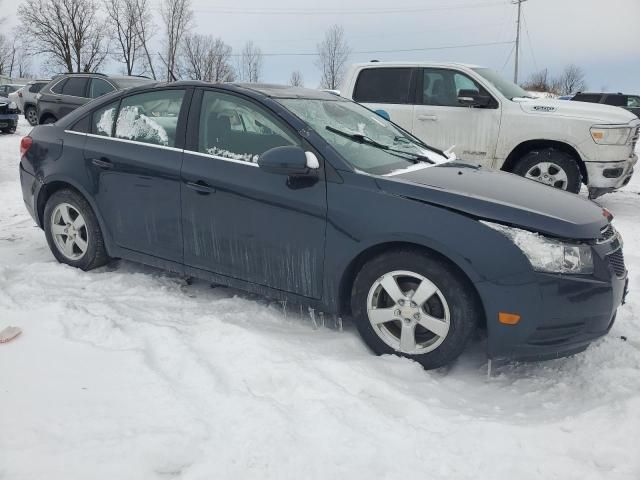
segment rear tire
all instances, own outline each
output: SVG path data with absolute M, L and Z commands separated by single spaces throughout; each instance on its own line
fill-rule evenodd
M 86 271 L 106 264 L 109 260 L 98 221 L 91 207 L 84 197 L 74 190 L 64 189 L 56 192 L 48 199 L 44 212 L 44 229 L 48 244 L 55 258 L 60 262 Z
M 582 176 L 579 165 L 574 157 L 563 151 L 550 147 L 547 148 L 539 149 L 530 151 L 523 156 L 515 165 L 512 172 L 523 177 L 557 188 L 574 193 L 579 193 L 582 182 Z
M 47 116 L 42 120 L 41 124 L 51 124 L 56 122 L 57 120 L 55 117 L 51 116 Z
M 25 109 L 24 116 L 27 121 L 28 121 L 31 126 L 36 126 L 38 123 L 37 115 L 37 111 L 35 107 L 31 106 L 29 106 Z
M 351 307 L 357 327 L 365 343 L 377 354 L 394 354 L 416 360 L 427 369 L 437 368 L 451 363 L 461 354 L 480 322 L 480 309 L 468 283 L 446 262 L 433 254 L 420 250 L 407 249 L 385 253 L 367 262 L 357 275 L 352 290 Z

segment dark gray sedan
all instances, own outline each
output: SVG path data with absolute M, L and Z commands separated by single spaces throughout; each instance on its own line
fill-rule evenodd
M 44 232 L 52 252 L 59 261 L 86 270 L 104 265 L 110 258 L 124 258 L 276 298 L 286 299 L 332 314 L 353 317 L 364 340 L 375 353 L 407 356 L 432 369 L 449 363 L 461 353 L 477 328 L 487 329 L 489 356 L 528 359 L 554 358 L 582 351 L 595 339 L 607 333 L 625 294 L 627 277 L 622 252 L 622 241 L 611 222 L 612 216 L 592 201 L 512 175 L 457 163 L 372 111 L 332 94 L 296 88 L 259 85 L 210 85 L 196 81 L 140 87 L 107 95 L 80 108 L 54 124 L 37 127 L 22 141 L 20 171 L 25 205 Z

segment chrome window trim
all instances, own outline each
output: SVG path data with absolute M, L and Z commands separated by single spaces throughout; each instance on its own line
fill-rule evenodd
M 250 162 L 241 160 L 233 159 L 211 154 L 184 149 L 184 153 L 192 154 L 198 156 L 220 160 L 229 162 L 243 165 L 255 167 L 259 167 L 258 163 Z
M 191 154 L 207 158 L 211 158 L 252 167 L 260 167 L 257 163 L 240 160 L 232 159 L 216 155 L 188 150 L 179 148 L 153 144 L 131 140 L 93 134 L 81 132 L 77 132 L 72 130 L 64 130 L 65 133 L 107 140 L 115 141 L 142 146 L 146 146 L 179 152 Z

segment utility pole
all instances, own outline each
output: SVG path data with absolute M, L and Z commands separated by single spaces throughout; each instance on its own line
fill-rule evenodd
M 514 76 L 514 83 L 518 84 L 518 76 L 519 58 L 520 42 L 521 20 L 521 13 L 522 3 L 528 0 L 512 0 L 512 4 L 517 4 L 518 9 L 517 16 L 517 29 L 516 36 L 515 53 Z

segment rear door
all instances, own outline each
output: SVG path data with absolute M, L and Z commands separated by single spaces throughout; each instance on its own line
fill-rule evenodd
M 374 110 L 383 110 L 387 112 L 393 122 L 411 132 L 414 127 L 414 110 L 417 76 L 418 69 L 407 67 L 376 67 L 361 70 L 356 81 L 352 97 L 354 101 L 361 103 Z
M 491 96 L 480 84 L 461 71 L 441 68 L 424 68 L 421 73 L 419 83 L 419 100 L 416 106 L 413 133 L 428 144 L 443 150 L 452 149 L 461 160 L 482 164 L 489 167 L 493 165 L 500 125 L 501 113 L 498 101 L 494 99 L 488 107 L 469 107 L 460 104 L 457 98 L 461 90 L 473 90 L 483 95 Z
M 276 146 L 297 145 L 309 149 L 295 132 L 273 113 L 251 99 L 219 90 L 202 90 L 195 98 L 191 111 L 188 130 L 190 137 L 185 152 L 182 170 L 182 213 L 184 244 L 184 262 L 186 267 L 210 272 L 312 298 L 320 298 L 322 290 L 326 220 L 326 188 L 322 166 L 316 182 L 264 172 L 256 162 L 260 154 Z
M 90 77 L 77 77 L 73 76 L 68 78 L 62 87 L 61 95 L 56 97 L 57 108 L 53 108 L 56 112 L 56 118 L 60 119 L 88 101 L 87 93 Z
M 165 90 L 154 90 L 125 97 L 94 112 L 85 148 L 85 159 L 87 171 L 95 186 L 95 199 L 116 245 L 129 250 L 178 263 L 182 263 L 182 237 L 180 217 L 180 172 L 184 134 L 184 123 L 188 102 L 187 90 L 179 87 Z

